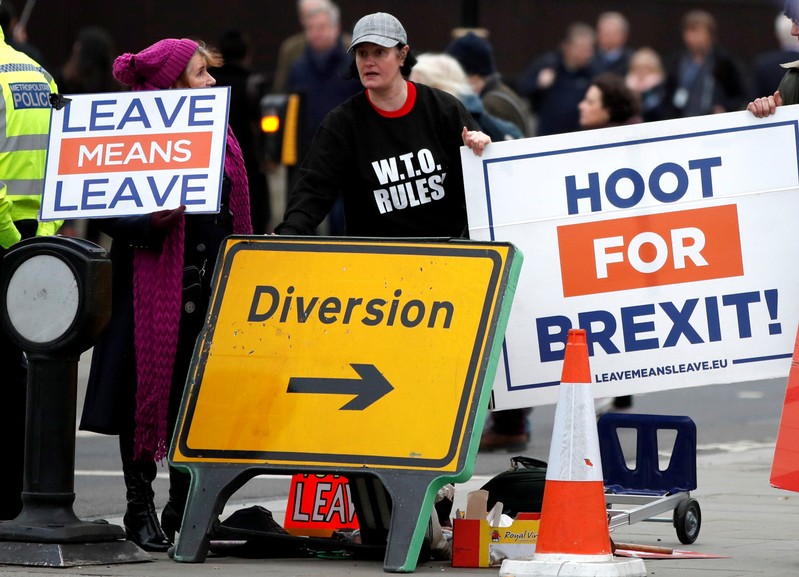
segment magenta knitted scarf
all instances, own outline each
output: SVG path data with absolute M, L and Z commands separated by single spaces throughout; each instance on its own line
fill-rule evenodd
M 185 220 L 182 215 L 177 225 L 166 237 L 161 251 L 134 249 L 134 339 L 137 373 L 137 382 L 134 445 L 134 458 L 161 460 L 167 455 L 167 440 L 171 432 L 167 430 L 167 413 L 178 340 L 178 331 L 182 308 L 182 285 Z M 247 176 L 241 149 L 230 127 L 228 129 L 224 171 L 231 182 L 229 203 L 233 218 L 233 229 L 235 234 L 252 234 Z

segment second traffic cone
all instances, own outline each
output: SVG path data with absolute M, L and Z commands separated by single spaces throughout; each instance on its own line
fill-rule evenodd
M 571 329 L 568 334 L 558 402 L 556 407 L 541 515 L 540 527 L 532 560 L 504 560 L 499 576 L 546 575 L 595 576 L 646 576 L 646 571 L 642 559 L 614 559 L 610 539 L 594 402 L 592 391 L 586 331 L 581 329 Z
M 775 488 L 793 491 L 799 491 L 799 430 L 799 332 L 798 330 L 788 378 L 771 471 L 770 483 Z

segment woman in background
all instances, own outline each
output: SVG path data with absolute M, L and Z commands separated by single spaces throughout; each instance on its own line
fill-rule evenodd
M 627 86 L 637 95 L 641 103 L 641 114 L 644 122 L 655 121 L 665 119 L 666 115 L 665 108 L 665 92 L 666 74 L 659 54 L 651 48 L 644 47 L 635 51 L 630 59 L 629 70 L 625 78 Z
M 639 123 L 642 121 L 640 114 L 640 103 L 638 98 L 627 86 L 623 77 L 613 73 L 604 73 L 594 78 L 583 99 L 578 105 L 580 116 L 580 126 L 584 129 L 588 129 Z

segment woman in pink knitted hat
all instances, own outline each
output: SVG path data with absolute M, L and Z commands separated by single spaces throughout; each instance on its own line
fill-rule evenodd
M 156 461 L 163 461 L 174 426 L 194 345 L 204 321 L 210 296 L 210 279 L 220 247 L 226 235 L 251 233 L 248 185 L 241 150 L 232 132 L 228 128 L 220 213 L 184 215 L 185 207 L 145 215 L 99 221 L 100 228 L 112 238 L 113 287 L 112 318 L 100 342 L 95 346 L 80 429 L 118 435 L 127 495 L 127 509 L 123 521 L 128 538 L 147 551 L 167 551 L 180 527 L 189 486 L 189 475 L 170 468 L 169 499 L 159 521 L 154 505 L 152 484 L 157 472 Z M 135 90 L 150 90 L 213 87 L 215 81 L 207 69 L 221 65 L 221 55 L 196 41 L 185 39 L 164 39 L 136 54 L 126 53 L 114 60 L 114 78 Z

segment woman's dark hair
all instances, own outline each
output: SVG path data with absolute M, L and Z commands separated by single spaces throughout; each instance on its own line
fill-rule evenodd
M 610 114 L 609 122 L 616 124 L 623 124 L 641 113 L 640 101 L 637 95 L 630 90 L 626 85 L 624 78 L 617 74 L 611 73 L 603 73 L 594 78 L 592 84 L 600 90 L 602 97 L 602 105 Z
M 410 75 L 412 69 L 418 61 L 409 48 L 403 65 L 400 70 L 403 77 L 407 79 Z M 350 79 L 359 79 L 359 76 L 353 51 L 352 63 L 351 62 L 345 78 Z M 399 42 L 396 46 L 396 50 L 400 50 L 406 45 Z

